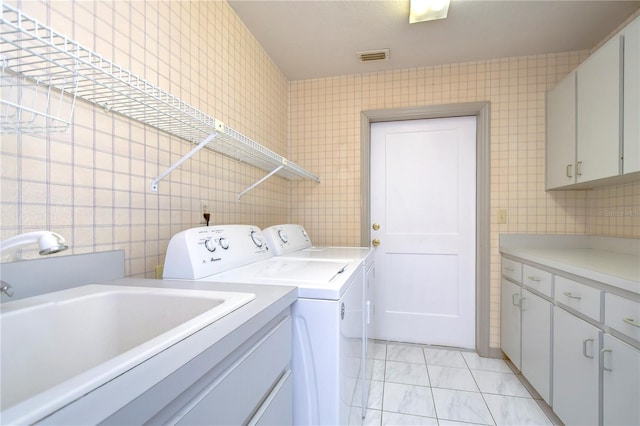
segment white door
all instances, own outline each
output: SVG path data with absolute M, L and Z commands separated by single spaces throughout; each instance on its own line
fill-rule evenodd
M 371 208 L 372 238 L 381 241 L 375 250 L 377 292 L 375 321 L 376 337 L 385 340 L 475 348 L 475 239 L 476 207 L 475 203 L 476 173 L 476 117 L 457 117 L 453 118 L 400 121 L 371 124 Z

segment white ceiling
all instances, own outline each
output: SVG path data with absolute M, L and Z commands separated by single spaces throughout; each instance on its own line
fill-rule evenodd
M 589 49 L 593 47 L 640 7 L 640 1 L 576 1 L 541 0 L 533 1 L 509 0 L 451 0 L 448 19 L 412 24 L 408 22 L 409 0 L 261 0 L 229 0 L 230 5 L 289 80 L 296 80 L 443 64 L 457 63 L 485 59 Z M 390 58 L 386 61 L 361 64 L 355 52 L 390 48 Z

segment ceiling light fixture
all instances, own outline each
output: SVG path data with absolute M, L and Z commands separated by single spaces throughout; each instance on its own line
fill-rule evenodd
M 446 18 L 447 16 L 450 0 L 410 0 L 410 9 L 409 22 L 413 23 Z

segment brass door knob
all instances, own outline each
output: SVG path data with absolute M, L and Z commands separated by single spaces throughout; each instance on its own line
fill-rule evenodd
M 380 225 L 378 223 L 374 223 L 372 227 L 374 231 L 375 230 L 379 230 L 380 229 Z
M 373 239 L 372 241 L 372 245 L 375 247 L 379 246 L 380 244 L 380 240 L 378 239 Z

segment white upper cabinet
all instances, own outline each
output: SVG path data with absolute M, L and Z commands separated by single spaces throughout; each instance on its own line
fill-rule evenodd
M 553 89 L 548 92 L 546 100 L 547 120 L 546 185 L 546 189 L 557 188 L 575 183 L 575 173 L 574 166 L 576 155 L 576 72 L 572 71 Z
M 624 183 L 640 180 L 640 16 L 595 52 L 582 64 L 547 93 L 546 189 L 576 189 Z
M 621 132 L 620 128 L 621 106 L 621 37 L 615 37 L 589 57 L 577 70 L 577 159 L 575 168 L 576 182 L 585 182 L 620 174 L 620 154 Z
M 640 171 L 640 18 L 637 18 L 623 30 L 624 56 L 624 76 L 623 109 L 624 113 L 623 120 L 623 168 L 622 172 L 625 174 Z

